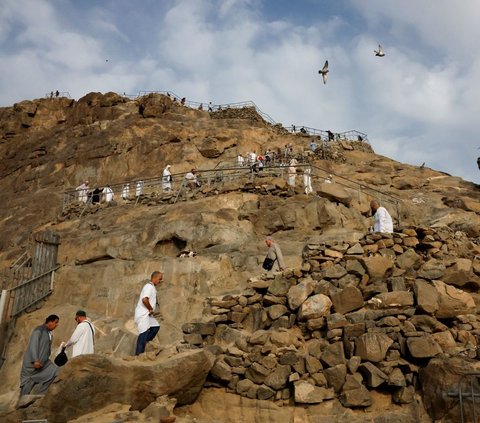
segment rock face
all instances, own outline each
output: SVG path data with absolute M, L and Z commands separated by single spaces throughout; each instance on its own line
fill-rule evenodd
M 339 141 L 312 155 L 307 148 L 310 137 L 295 135 L 264 121 L 254 109 L 227 109 L 213 113 L 184 107 L 167 96 L 152 94 L 131 100 L 113 93 L 91 93 L 77 101 L 63 98 L 26 101 L 0 110 L 0 186 L 5 207 L 0 208 L 0 263 L 6 270 L 26 250 L 30 233 L 47 228 L 57 231 L 62 239 L 54 293 L 40 309 L 19 317 L 0 372 L 0 421 L 11 409 L 13 391 L 17 390 L 19 366 L 30 332 L 50 313 L 60 314 L 62 323 L 55 333 L 54 348 L 74 330 L 73 314 L 85 308 L 99 330 L 95 349 L 110 365 L 133 378 L 145 363 L 115 361 L 132 353 L 136 335 L 132 315 L 142 284 L 154 269 L 166 273 L 158 297 L 163 317 L 158 341 L 173 354 L 213 345 L 219 354 L 203 386 L 218 393 L 218 387 L 235 393 L 236 407 L 251 406 L 232 420 L 284 421 L 318 421 L 315 411 L 322 407 L 328 421 L 365 419 L 351 410 L 395 401 L 406 412 L 400 417 L 377 417 L 382 421 L 417 421 L 418 369 L 437 357 L 474 356 L 479 325 L 476 314 L 480 269 L 478 189 L 475 185 L 430 169 L 419 169 L 375 155 L 367 143 Z M 300 176 L 294 188 L 287 184 L 284 170 L 252 174 L 246 166 L 239 178 L 224 170 L 236 163 L 236 156 L 251 151 L 280 150 L 291 142 L 298 160 L 308 157 L 314 173 L 315 196 L 304 194 Z M 384 235 L 367 233 L 369 202 L 380 191 L 399 198 L 398 204 L 385 199 L 385 205 L 395 219 L 397 233 Z M 146 386 L 133 382 L 117 395 L 130 404 L 120 405 L 117 415 L 104 403 L 109 419 L 147 419 L 146 411 L 127 410 L 160 389 L 156 380 Z M 62 207 L 63 191 L 77 186 L 88 178 L 92 188 L 112 184 L 115 201 L 85 206 L 74 200 Z M 256 278 L 265 253 L 264 237 L 273 234 L 283 249 L 289 271 Z M 184 173 L 194 167 L 200 169 L 202 185 L 197 191 L 176 195 Z M 144 180 L 145 188 L 139 198 L 121 199 L 120 192 L 125 181 Z M 294 402 L 298 384 L 298 395 L 317 402 L 311 412 L 299 407 L 288 413 L 275 404 Z M 167 163 L 172 165 L 174 192 L 162 192 L 160 175 Z M 38 400 L 19 415 L 10 415 L 9 422 L 33 416 L 40 406 Z M 81 407 L 66 400 L 65 413 L 82 413 Z M 51 388 L 61 396 L 69 389 L 63 380 Z M 50 395 L 45 400 L 46 407 L 61 407 Z M 334 173 L 334 184 L 321 183 L 329 172 Z M 381 348 L 377 355 L 366 350 L 366 344 Z M 82 381 L 82 373 L 78 367 L 72 378 Z M 142 391 L 135 397 L 129 393 L 135 386 Z M 218 412 L 203 402 L 202 406 L 214 415 Z M 219 422 L 230 419 L 220 414 Z

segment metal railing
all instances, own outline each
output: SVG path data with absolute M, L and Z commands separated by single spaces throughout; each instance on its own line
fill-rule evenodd
M 45 98 L 58 98 L 65 97 L 69 99 L 71 99 L 70 93 L 68 92 L 58 92 L 58 95 L 57 92 L 53 92 L 47 93 L 45 94 Z
M 367 134 L 356 130 L 352 130 L 336 133 L 326 130 L 322 130 L 303 125 L 297 125 L 293 124 L 287 128 L 282 124 L 277 122 L 268 114 L 264 112 L 252 101 L 248 101 L 218 104 L 214 104 L 211 102 L 201 102 L 184 99 L 172 91 L 160 90 L 152 90 L 150 91 L 141 91 L 137 94 L 128 94 L 124 92 L 122 96 L 134 100 L 150 94 L 158 94 L 167 96 L 179 103 L 187 107 L 198 109 L 202 109 L 211 112 L 216 112 L 224 110 L 232 109 L 253 108 L 261 116 L 263 120 L 272 125 L 279 125 L 285 130 L 292 133 L 302 133 L 306 135 L 317 136 L 322 140 L 333 141 L 357 141 L 369 143 Z M 45 98 L 56 98 L 65 97 L 71 99 L 70 92 L 55 92 L 45 93 Z
M 474 423 L 478 422 L 477 402 L 476 399 L 480 398 L 480 387 L 478 380 L 480 377 L 480 372 L 470 372 L 462 375 L 459 380 L 457 391 L 447 392 L 448 397 L 458 398 L 459 403 L 460 423 L 465 423 L 466 405 L 467 400 L 471 400 L 471 416 L 474 420 L 468 420 L 469 422 Z
M 182 98 L 176 94 L 171 91 L 140 91 L 137 97 L 140 97 L 151 94 L 159 94 L 168 96 L 178 102 L 185 106 L 197 109 L 202 109 L 211 112 L 215 112 L 230 109 L 238 109 L 250 107 L 255 109 L 258 114 L 267 122 L 273 125 L 277 124 L 268 114 L 261 111 L 253 101 L 247 101 L 231 103 L 219 104 L 214 104 L 210 102 L 201 102 L 188 100 L 186 99 L 182 104 Z
M 326 130 L 322 130 L 302 125 L 293 125 L 286 127 L 275 121 L 271 116 L 264 112 L 252 101 L 248 101 L 219 104 L 213 104 L 210 102 L 203 102 L 193 101 L 185 99 L 183 103 L 181 97 L 171 91 L 140 91 L 136 98 L 151 94 L 159 94 L 168 96 L 178 102 L 188 107 L 199 109 L 200 108 L 207 111 L 214 112 L 231 109 L 252 108 L 267 122 L 272 125 L 280 125 L 285 130 L 292 133 L 303 133 L 307 135 L 319 136 L 322 140 L 339 141 L 357 141 L 369 143 L 367 134 L 356 130 L 352 130 L 336 133 Z M 123 95 L 132 98 L 130 95 Z
M 283 127 L 290 132 L 296 134 L 302 134 L 310 136 L 317 136 L 323 141 L 356 141 L 363 142 L 369 144 L 368 138 L 367 134 L 356 130 L 352 130 L 336 133 L 326 130 L 321 130 L 306 126 L 292 125 L 288 127 Z
M 247 183 L 269 176 L 284 178 L 287 174 L 288 162 L 277 162 L 264 166 L 261 171 L 250 163 L 246 162 L 245 166 L 240 166 L 232 161 L 225 161 L 217 164 L 213 169 L 199 170 L 197 176 L 200 187 L 192 189 L 187 183 L 185 176 L 188 172 L 183 172 L 172 174 L 171 190 L 165 191 L 163 187 L 163 176 L 127 181 L 109 185 L 115 195 L 121 197 L 123 188 L 127 184 L 133 188 L 134 195 L 128 198 L 123 202 L 136 205 L 144 200 L 148 202 L 153 199 L 175 203 L 181 199 L 193 198 L 202 193 L 202 188 L 208 187 L 217 188 L 219 194 L 224 183 L 242 179 Z M 400 210 L 401 200 L 393 195 L 334 173 L 329 170 L 308 162 L 307 158 L 298 156 L 298 163 L 293 167 L 300 168 L 310 167 L 312 171 L 311 176 L 313 184 L 323 183 L 332 174 L 335 183 L 349 190 L 359 194 L 359 201 L 361 192 L 372 199 L 376 199 L 382 204 L 389 203 L 397 215 L 393 216 L 399 226 L 400 222 Z M 63 211 L 73 204 L 74 210 L 78 210 L 78 191 L 74 190 L 64 191 Z M 91 194 L 81 211 L 79 218 L 83 215 L 92 201 Z M 141 190 L 135 189 L 140 184 Z M 209 192 L 202 195 L 213 195 Z

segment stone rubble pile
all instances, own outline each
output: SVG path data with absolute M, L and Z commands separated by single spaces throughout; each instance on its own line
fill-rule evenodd
M 268 124 L 257 111 L 252 105 L 251 107 L 231 108 L 227 108 L 214 111 L 210 113 L 210 116 L 215 119 L 247 119 L 253 122 L 257 122 L 265 124 Z
M 305 245 L 302 268 L 250 279 L 248 289 L 241 294 L 210 298 L 205 312 L 206 322 L 187 323 L 182 327 L 186 349 L 215 345 L 219 353 L 207 383 L 214 386 L 224 386 L 229 390 L 247 398 L 270 399 L 283 403 L 317 403 L 338 397 L 345 407 L 369 407 L 372 403 L 370 390 L 377 389 L 391 393 L 393 401 L 400 404 L 412 402 L 418 385 L 418 371 L 433 357 L 476 357 L 477 337 L 480 327 L 473 295 L 456 287 L 478 288 L 480 261 L 474 254 L 471 243 L 462 232 L 418 228 L 392 234 L 369 234 L 356 243 L 326 243 Z

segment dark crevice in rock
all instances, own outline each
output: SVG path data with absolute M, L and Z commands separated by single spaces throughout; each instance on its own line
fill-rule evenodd
M 92 257 L 84 260 L 76 260 L 75 263 L 77 265 L 82 265 L 89 264 L 100 261 L 111 260 L 115 258 L 110 255 L 106 254 L 104 255 Z

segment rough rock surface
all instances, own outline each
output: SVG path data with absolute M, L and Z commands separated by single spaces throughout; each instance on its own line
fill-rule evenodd
M 228 421 L 227 407 L 213 410 L 219 386 L 237 394 L 223 394 L 237 411 L 232 421 L 261 421 L 289 419 L 320 421 L 313 409 L 278 407 L 294 403 L 294 387 L 300 380 L 335 396 L 316 405 L 328 422 L 340 415 L 355 423 L 364 417 L 353 408 L 388 410 L 387 421 L 420 421 L 418 372 L 439 349 L 443 351 L 433 359 L 475 355 L 479 325 L 477 311 L 480 268 L 480 198 L 476 185 L 431 169 L 401 164 L 375 154 L 367 144 L 343 141 L 331 145 L 320 155 L 308 154 L 309 137 L 291 134 L 264 121 L 254 110 L 234 109 L 212 114 L 182 106 L 164 95 L 152 94 L 132 101 L 114 93 L 91 93 L 76 101 L 63 98 L 26 101 L 0 109 L 0 184 L 5 207 L 0 210 L 0 263 L 5 270 L 27 250 L 32 232 L 53 229 L 61 236 L 54 294 L 18 319 L 7 348 L 0 374 L 0 416 L 19 421 L 12 413 L 17 398 L 12 394 L 18 387 L 19 365 L 31 330 L 52 312 L 61 315 L 61 325 L 55 332 L 54 349 L 71 335 L 75 324 L 71 318 L 78 308 L 86 309 L 99 330 L 95 350 L 104 358 L 131 356 L 136 334 L 132 315 L 143 281 L 157 268 L 165 272 L 164 282 L 159 288 L 159 302 L 163 317 L 158 344 L 167 349 L 158 359 L 212 344 L 219 350 L 214 372 L 209 373 L 199 405 L 222 421 Z M 308 156 L 314 171 L 314 189 L 320 196 L 304 195 L 300 176 L 296 188 L 288 187 L 282 170 L 252 177 L 247 168 L 241 178 L 233 178 L 224 168 L 236 163 L 236 155 L 280 148 L 290 142 L 299 161 Z M 399 197 L 398 204 L 381 197 L 394 219 L 397 232 L 391 235 L 369 234 L 369 200 L 379 192 Z M 83 206 L 71 198 L 62 210 L 63 191 L 73 189 L 88 178 L 92 188 L 112 184 L 115 202 Z M 282 247 L 289 270 L 282 274 L 257 277 L 265 253 L 264 236 L 273 234 Z M 380 361 L 370 361 L 356 352 L 356 340 L 366 334 L 381 334 L 393 341 Z M 194 167 L 204 171 L 201 189 L 175 197 L 185 172 Z M 104 405 L 104 414 L 116 419 L 148 419 L 144 411 L 129 411 L 116 402 Z M 297 317 L 305 302 L 321 294 L 333 304 L 304 320 Z M 122 200 L 119 194 L 124 181 L 146 181 L 144 192 L 136 199 Z M 174 193 L 162 193 L 160 175 L 167 163 L 172 165 Z M 35 413 L 41 408 L 38 400 L 21 412 Z M 433 342 L 419 347 L 417 339 L 427 336 Z M 334 174 L 334 184 L 322 183 L 328 173 Z M 11 282 L 8 276 L 1 280 L 2 288 Z M 206 414 L 194 405 L 197 418 Z M 195 257 L 181 255 L 184 251 L 195 251 Z M 386 386 L 391 390 L 387 395 L 380 391 Z M 127 369 L 138 365 L 125 361 Z M 93 411 L 98 420 L 102 410 Z M 418 358 L 409 353 L 417 348 Z

